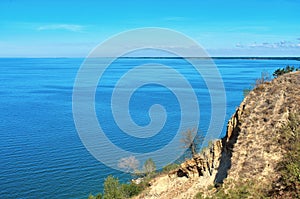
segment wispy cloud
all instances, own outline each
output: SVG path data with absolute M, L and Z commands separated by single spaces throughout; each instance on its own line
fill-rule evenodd
M 274 42 L 272 43 L 268 42 L 258 43 L 256 42 L 244 45 L 245 44 L 237 43 L 236 46 L 238 48 L 270 48 L 274 49 L 283 48 L 300 48 L 300 44 L 299 42 L 285 41 L 282 41 L 278 42 Z
M 75 32 L 80 32 L 82 31 L 84 27 L 80 25 L 70 24 L 49 24 L 51 25 L 47 25 L 39 26 L 38 29 L 39 31 L 50 30 L 63 30 Z

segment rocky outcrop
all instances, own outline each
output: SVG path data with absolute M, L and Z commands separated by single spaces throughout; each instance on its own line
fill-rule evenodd
M 213 142 L 211 146 L 206 149 L 200 154 L 197 155 L 191 159 L 186 161 L 181 164 L 179 169 L 177 170 L 176 171 L 176 177 L 184 177 L 184 176 L 188 178 L 197 178 L 201 176 L 212 176 L 213 174 L 219 166 L 219 160 L 221 156 L 222 147 L 222 143 L 221 140 L 216 140 L 218 141 Z
M 153 180 L 150 187 L 136 198 L 193 198 L 196 193 L 200 191 L 205 195 L 209 195 L 208 187 L 221 183 L 228 184 L 232 178 L 237 181 L 248 179 L 254 179 L 259 180 L 261 184 L 269 183 L 279 177 L 274 171 L 277 164 L 282 157 L 283 152 L 277 142 L 278 133 L 278 129 L 285 123 L 290 112 L 300 112 L 300 71 L 287 74 L 275 79 L 270 83 L 266 83 L 259 85 L 252 91 L 246 97 L 228 122 L 226 135 L 223 139 L 214 141 L 211 146 L 206 149 L 200 154 L 191 159 L 186 161 L 181 164 L 179 169 L 171 172 L 167 175 L 161 176 Z

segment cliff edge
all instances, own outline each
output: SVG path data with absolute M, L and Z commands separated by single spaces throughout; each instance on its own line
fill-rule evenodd
M 286 151 L 280 144 L 280 128 L 287 123 L 290 113 L 300 113 L 300 71 L 283 75 L 269 82 L 256 86 L 246 97 L 228 122 L 226 136 L 219 140 L 214 141 L 211 145 L 195 157 L 182 163 L 178 169 L 172 171 L 168 174 L 159 176 L 153 179 L 150 183 L 150 187 L 145 190 L 135 198 L 161 198 L 165 199 L 172 198 L 184 199 L 189 198 L 195 198 L 196 193 L 201 193 L 201 197 L 212 197 L 216 192 L 218 186 L 227 187 L 227 190 L 244 182 L 259 182 L 258 184 L 265 189 L 273 189 L 277 182 L 281 177 L 276 170 L 277 165 L 282 159 Z M 278 183 L 278 190 L 282 189 Z

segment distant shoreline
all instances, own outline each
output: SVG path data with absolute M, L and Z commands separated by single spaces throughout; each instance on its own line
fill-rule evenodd
M 183 57 L 185 58 L 181 57 L 118 57 L 121 59 L 182 59 L 186 58 L 193 59 L 211 59 L 215 60 L 222 59 L 230 59 L 234 60 L 238 59 L 247 60 L 293 60 L 300 61 L 300 57 Z M 85 57 L 0 57 L 0 59 L 85 59 Z M 115 58 L 113 57 L 94 57 L 97 58 Z
M 252 60 L 295 60 L 300 61 L 300 57 L 187 57 L 185 58 L 196 59 L 235 59 Z M 181 57 L 123 57 L 121 58 L 128 59 L 184 59 Z

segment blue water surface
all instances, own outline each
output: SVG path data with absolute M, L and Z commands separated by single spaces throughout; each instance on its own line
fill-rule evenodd
M 103 189 L 102 185 L 105 178 L 109 175 L 117 176 L 125 182 L 130 179 L 130 175 L 109 168 L 94 158 L 84 147 L 78 135 L 74 124 L 72 112 L 72 91 L 77 72 L 83 60 L 79 58 L 51 58 L 47 59 L 17 58 L 1 58 L 0 63 L 0 193 L 0 198 L 86 198 L 91 193 L 95 194 Z M 194 71 L 185 69 L 188 63 L 181 59 L 130 59 L 120 59 L 115 62 L 113 71 L 107 71 L 107 79 L 103 80 L 107 90 L 98 88 L 96 95 L 96 110 L 99 120 L 103 125 L 103 129 L 109 129 L 114 133 L 107 135 L 115 145 L 124 146 L 124 141 L 128 140 L 124 134 L 118 134 L 119 129 L 113 123 L 113 118 L 108 106 L 102 106 L 102 103 L 109 103 L 110 90 L 122 74 L 122 70 L 148 62 L 168 65 L 178 69 L 191 83 L 195 89 L 200 100 L 201 121 L 199 125 L 202 131 L 207 130 L 211 114 L 209 94 L 204 81 L 196 78 Z M 148 85 L 138 90 L 134 95 L 130 107 L 132 118 L 138 125 L 145 125 L 149 123 L 148 109 L 154 103 L 162 103 L 170 113 L 167 123 L 171 124 L 164 130 L 170 134 L 159 134 L 151 138 L 148 143 L 138 139 L 128 139 L 135 141 L 126 145 L 127 150 L 146 152 L 160 148 L 170 141 L 174 133 L 173 129 L 179 128 L 177 122 L 180 118 L 180 108 L 174 94 L 167 89 L 156 85 Z M 215 59 L 215 63 L 220 71 L 226 90 L 226 120 L 228 120 L 243 99 L 243 90 L 250 87 L 261 74 L 262 71 L 271 73 L 279 67 L 283 67 L 289 64 L 299 66 L 299 62 L 291 60 L 255 60 L 233 59 Z M 155 91 L 156 95 L 150 96 L 147 93 Z M 100 121 L 103 116 L 107 118 L 106 122 Z M 98 96 L 104 96 L 103 101 L 99 101 Z M 224 135 L 226 128 L 225 124 L 222 133 Z

